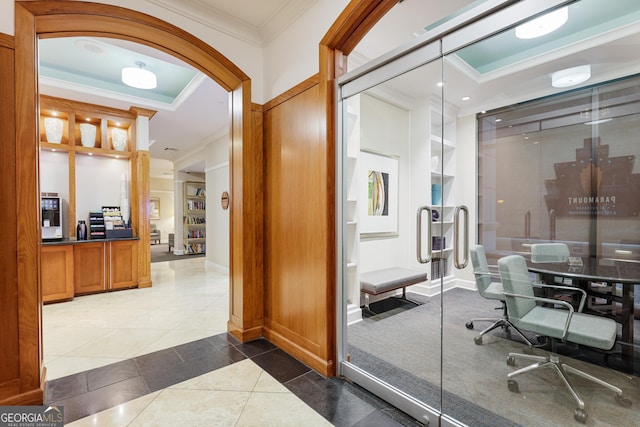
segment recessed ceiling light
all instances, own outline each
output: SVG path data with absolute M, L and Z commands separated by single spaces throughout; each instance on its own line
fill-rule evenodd
M 467 101 L 471 99 L 471 97 L 469 96 L 465 96 L 460 99 L 463 101 Z
M 515 32 L 516 37 L 523 39 L 530 39 L 540 37 L 556 30 L 565 24 L 568 19 L 568 7 L 564 7 L 554 11 L 520 25 L 516 27 Z
M 76 41 L 75 44 L 78 48 L 83 49 L 87 51 L 92 53 L 99 54 L 103 53 L 105 51 L 100 46 L 92 41 L 83 39 Z
M 560 88 L 573 86 L 584 82 L 591 77 L 591 70 L 590 65 L 583 65 L 562 70 L 552 73 L 551 77 L 552 79 L 552 86 L 555 87 Z
M 126 67 L 122 69 L 122 73 L 121 75 L 123 83 L 129 86 L 140 89 L 153 89 L 157 87 L 157 80 L 156 75 L 152 72 L 143 68 L 146 64 L 140 61 L 135 62 L 136 67 Z
M 437 87 L 442 87 L 444 86 L 444 82 L 441 81 L 437 83 Z

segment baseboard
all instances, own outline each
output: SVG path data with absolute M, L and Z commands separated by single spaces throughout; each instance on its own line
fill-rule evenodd
M 42 405 L 44 400 L 44 393 L 42 389 L 35 389 L 30 391 L 16 395 L 0 400 L 0 406 L 25 406 Z
M 229 274 L 229 268 L 225 266 L 218 264 L 208 260 L 205 260 L 205 263 L 206 267 L 210 268 L 219 273 L 227 275 Z
M 266 339 L 277 346 L 284 351 L 308 366 L 320 374 L 326 377 L 331 377 L 336 375 L 335 368 L 335 364 L 333 360 L 325 360 L 315 354 L 286 338 L 272 329 L 265 327 L 264 330 L 264 335 Z
M 362 320 L 362 310 L 360 307 L 353 304 L 351 304 L 347 306 L 347 324 L 349 325 L 353 324 Z

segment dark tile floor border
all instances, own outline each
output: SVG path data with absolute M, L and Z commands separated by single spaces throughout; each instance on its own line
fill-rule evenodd
M 116 406 L 153 392 L 249 358 L 335 426 L 417 426 L 422 425 L 407 415 L 357 386 L 338 378 L 325 378 L 266 340 L 260 339 L 246 343 L 241 343 L 227 332 L 192 342 L 46 382 L 44 399 L 46 405 L 60 405 L 64 407 L 65 424 Z

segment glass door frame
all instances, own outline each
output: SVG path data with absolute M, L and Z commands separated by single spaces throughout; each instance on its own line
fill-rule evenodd
M 442 396 L 440 402 L 440 408 L 434 408 L 397 389 L 351 363 L 346 355 L 348 318 L 347 297 L 346 227 L 346 149 L 344 117 L 345 100 L 394 77 L 434 61 L 443 61 L 446 55 L 497 33 L 508 29 L 532 17 L 542 14 L 550 9 L 572 3 L 576 0 L 545 0 L 518 2 L 507 0 L 487 0 L 428 31 L 414 41 L 338 78 L 336 84 L 337 103 L 336 112 L 336 243 L 336 263 L 337 357 L 337 370 L 339 375 L 350 379 L 423 423 L 437 422 L 443 425 L 457 426 L 462 424 L 441 412 Z M 442 393 L 442 377 L 439 385 Z

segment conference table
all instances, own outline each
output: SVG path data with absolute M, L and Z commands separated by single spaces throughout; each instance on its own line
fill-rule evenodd
M 617 302 L 621 305 L 620 310 L 615 313 L 590 309 L 587 304 L 584 310 L 593 314 L 606 315 L 615 319 L 621 326 L 621 337 L 619 341 L 622 346 L 623 355 L 629 365 L 633 363 L 634 341 L 634 288 L 636 284 L 640 284 L 640 262 L 636 261 L 602 257 L 595 257 L 573 258 L 571 263 L 567 261 L 559 262 L 533 262 L 527 257 L 527 263 L 529 271 L 538 274 L 544 283 L 556 283 L 558 277 L 571 279 L 572 285 L 580 287 L 586 291 L 588 297 L 600 297 L 604 295 L 599 292 L 593 293 L 594 283 L 601 284 L 601 289 L 611 289 L 610 294 L 606 295 L 608 300 Z M 621 287 L 622 293 L 615 292 Z

